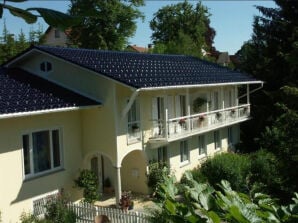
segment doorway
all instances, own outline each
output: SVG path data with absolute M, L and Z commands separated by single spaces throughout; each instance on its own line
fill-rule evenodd
M 103 183 L 105 178 L 104 177 L 104 159 L 102 155 L 99 155 L 92 157 L 90 163 L 91 167 L 91 171 L 93 171 L 96 175 L 98 177 L 99 191 L 101 193 L 103 193 Z

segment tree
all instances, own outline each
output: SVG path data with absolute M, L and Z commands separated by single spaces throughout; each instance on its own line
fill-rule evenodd
M 129 36 L 130 37 L 134 35 L 136 28 L 136 19 L 142 17 L 141 13 L 136 7 L 143 5 L 144 1 L 142 0 L 129 0 L 125 1 L 119 0 L 71 0 L 71 5 L 69 11 L 70 15 L 82 17 L 85 18 L 77 25 L 72 27 L 70 34 L 70 38 L 74 44 L 79 47 L 86 48 L 100 49 L 121 50 L 127 45 Z
M 257 6 L 262 16 L 256 16 L 253 25 L 253 32 L 252 39 L 243 45 L 240 51 L 237 53 L 241 62 L 240 69 L 251 74 L 257 78 L 266 81 L 263 90 L 258 94 L 252 94 L 251 99 L 253 105 L 252 110 L 253 121 L 243 124 L 244 133 L 242 138 L 247 147 L 252 148 L 258 148 L 259 144 L 254 140 L 260 137 L 260 133 L 264 131 L 266 126 L 271 126 L 280 114 L 279 110 L 274 106 L 277 102 L 282 103 L 285 99 L 282 95 L 281 88 L 286 85 L 296 87 L 298 82 L 298 23 L 298 2 L 290 0 L 274 0 L 278 8 L 268 8 Z
M 60 29 L 65 29 L 69 27 L 78 21 L 78 18 L 73 17 L 64 13 L 54 10 L 50 9 L 33 7 L 34 8 L 23 9 L 7 4 L 7 2 L 11 2 L 18 3 L 28 1 L 26 0 L 4 0 L 3 3 L 0 3 L 0 20 L 2 17 L 4 8 L 6 10 L 7 10 L 13 15 L 21 18 L 30 24 L 34 23 L 37 21 L 38 17 L 42 17 L 45 21 L 48 24 L 52 26 L 62 28 Z M 39 15 L 33 14 L 32 11 L 36 11 Z
M 155 13 L 153 18 L 150 23 L 150 27 L 153 32 L 151 37 L 158 52 L 164 51 L 164 53 L 175 53 L 192 55 L 200 57 L 202 56 L 202 50 L 209 51 L 212 47 L 213 39 L 215 35 L 214 29 L 210 27 L 210 23 L 208 10 L 200 3 L 198 3 L 194 6 L 185 0 L 184 2 L 166 6 L 160 9 Z

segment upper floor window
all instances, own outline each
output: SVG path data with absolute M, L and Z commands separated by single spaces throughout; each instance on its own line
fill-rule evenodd
M 136 101 L 134 101 L 128 113 L 128 136 L 129 140 L 135 139 L 139 140 L 141 138 L 140 129 L 140 114 L 139 103 Z
M 48 72 L 52 70 L 52 64 L 50 62 L 44 61 L 46 62 L 42 62 L 40 65 L 40 70 L 44 72 Z
M 60 30 L 56 29 L 55 28 L 54 35 L 55 33 L 55 38 L 60 38 Z
M 190 161 L 189 160 L 189 153 L 188 144 L 186 140 L 182 141 L 180 141 L 180 161 L 181 163 L 186 162 Z
M 23 144 L 23 157 L 24 173 L 26 177 L 29 177 L 42 174 L 43 173 L 47 173 L 62 167 L 62 157 L 61 138 L 60 129 L 53 129 L 51 130 L 46 130 L 34 132 L 28 134 L 24 134 L 22 138 Z
M 176 113 L 176 117 L 186 116 L 187 114 L 187 113 L 186 96 L 184 95 L 177 95 L 175 101 Z
M 218 130 L 216 131 L 214 131 L 213 134 L 214 138 L 213 136 L 214 140 L 214 149 L 217 150 L 221 149 L 221 144 L 220 131 Z
M 219 91 L 218 93 L 217 91 L 213 93 L 213 110 L 218 110 L 219 108 Z
M 204 135 L 200 135 L 199 137 L 198 135 L 198 143 L 199 155 L 202 155 L 206 154 L 206 148 L 205 137 Z

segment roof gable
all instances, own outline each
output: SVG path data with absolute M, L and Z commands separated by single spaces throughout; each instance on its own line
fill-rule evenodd
M 223 84 L 247 82 L 256 82 L 257 80 L 249 75 L 220 66 L 214 63 L 208 62 L 194 57 L 181 55 L 146 54 L 127 52 L 109 51 L 59 47 L 39 46 L 35 46 L 34 48 L 67 61 L 88 69 L 129 86 L 136 88 L 144 88 L 167 87 L 173 86 L 196 85 Z

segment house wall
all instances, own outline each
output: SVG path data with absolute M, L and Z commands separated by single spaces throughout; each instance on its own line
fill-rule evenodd
M 0 120 L 0 182 L 0 208 L 2 216 L 2 222 L 8 223 L 10 222 L 17 223 L 22 212 L 32 211 L 33 200 L 38 197 L 43 196 L 50 192 L 56 191 L 64 187 L 66 193 L 72 193 L 71 199 L 76 200 L 80 195 L 77 189 L 73 188 L 73 180 L 77 175 L 82 163 L 82 137 L 80 111 L 74 111 L 72 112 L 64 112 L 16 118 L 4 119 Z M 24 180 L 23 169 L 22 135 L 32 131 L 44 130 L 57 127 L 62 129 L 63 169 L 53 173 L 49 173 L 45 175 L 30 179 Z
M 67 46 L 68 39 L 64 32 L 64 31 L 59 30 L 60 34 L 59 38 L 55 37 L 55 32 L 56 28 L 52 28 L 45 34 L 44 43 L 45 45 L 58 46 Z
M 59 84 L 78 93 L 102 102 L 103 106 L 101 108 L 86 110 L 82 112 L 82 114 L 83 154 L 85 162 L 88 162 L 91 155 L 99 152 L 107 156 L 115 166 L 117 161 L 116 150 L 116 130 L 114 102 L 115 101 L 114 92 L 115 87 L 113 82 L 101 76 L 88 71 L 66 62 L 44 54 L 37 53 L 29 58 L 31 59 L 21 61 L 20 65 L 26 70 L 37 75 Z M 52 62 L 52 71 L 48 73 L 40 72 L 40 63 L 44 61 Z

